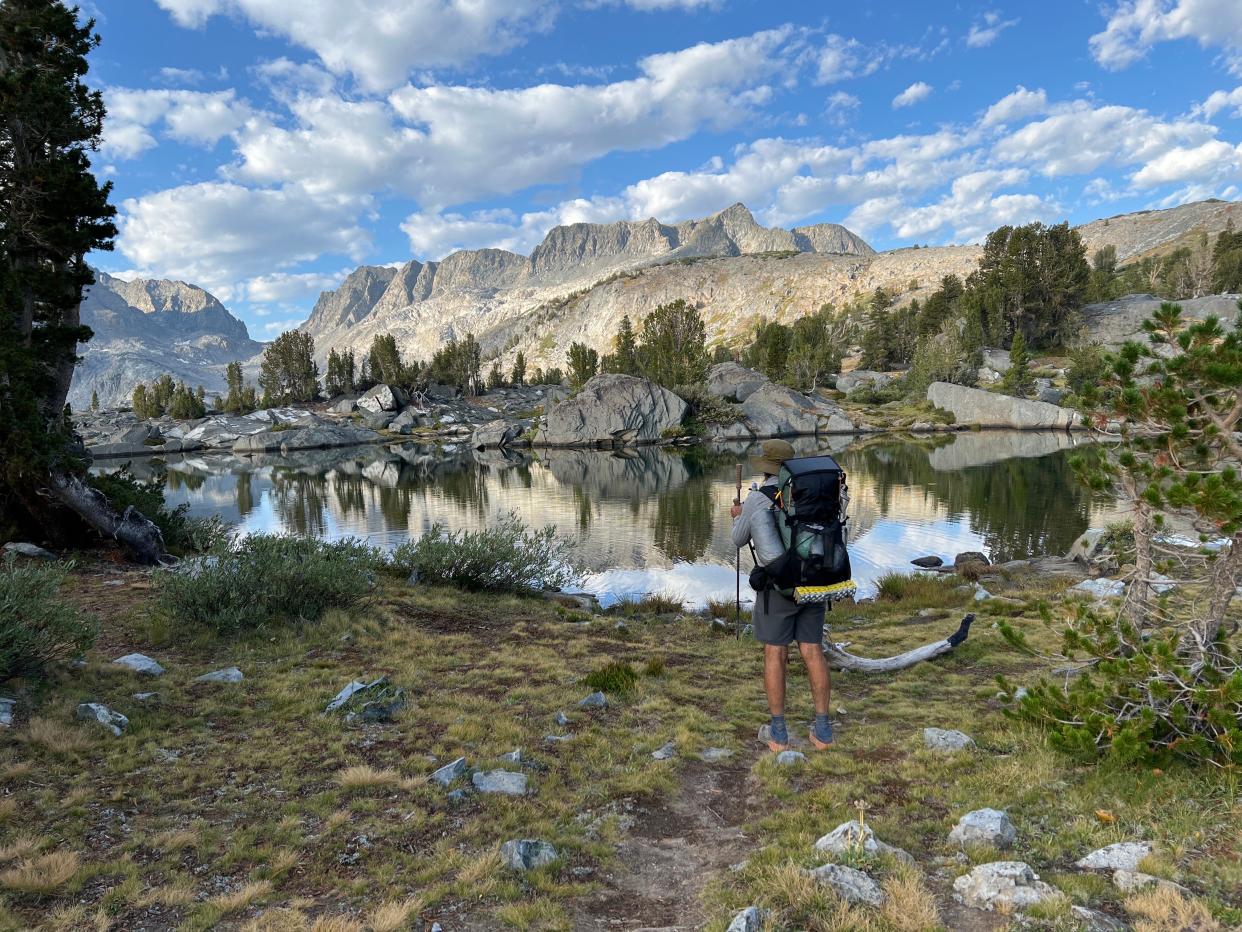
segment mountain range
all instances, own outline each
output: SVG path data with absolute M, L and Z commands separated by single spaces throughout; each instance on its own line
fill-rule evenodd
M 762 227 L 744 205 L 736 204 L 707 218 L 669 225 L 653 220 L 555 226 L 529 256 L 498 249 L 459 250 L 438 261 L 358 267 L 336 288 L 322 293 L 302 329 L 312 335 L 321 364 L 331 348 L 366 353 L 375 334 L 392 334 L 407 357 L 425 359 L 446 342 L 472 332 L 488 356 L 508 365 L 521 349 L 532 366 L 563 365 L 569 345 L 577 340 L 606 353 L 623 315 L 637 323 L 657 305 L 681 298 L 701 308 L 711 342 L 741 340 L 757 319 L 793 320 L 826 304 L 840 306 L 881 286 L 904 301 L 931 293 L 947 273 L 964 277 L 976 268 L 983 249 L 978 246 L 914 247 L 876 253 L 865 241 L 841 225 L 825 224 L 787 229 Z M 76 409 L 87 403 L 94 388 L 107 406 L 126 402 L 136 381 L 149 381 L 164 372 L 214 392 L 222 389 L 224 365 L 239 358 L 251 373 L 263 345 L 250 339 L 244 324 L 211 295 L 191 284 L 154 280 L 122 281 L 101 273 L 83 301 L 83 321 L 96 331 L 76 374 L 70 400 Z M 1090 254 L 1113 245 L 1122 263 L 1162 253 L 1242 222 L 1242 202 L 1204 201 L 1163 210 L 1135 212 L 1099 220 L 1078 227 Z

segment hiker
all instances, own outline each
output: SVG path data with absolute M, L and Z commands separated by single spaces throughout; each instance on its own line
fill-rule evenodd
M 829 716 L 831 690 L 830 671 L 822 649 L 825 619 L 825 603 L 799 604 L 778 590 L 767 588 L 761 593 L 757 592 L 753 612 L 754 637 L 764 645 L 764 685 L 771 715 L 766 744 L 774 753 L 789 749 L 790 740 L 784 718 L 788 645 L 795 640 L 808 670 L 815 710 L 815 721 L 809 736 L 811 744 L 817 750 L 826 749 L 833 741 L 833 731 Z M 785 556 L 786 548 L 778 528 L 773 496 L 782 463 L 795 457 L 795 450 L 787 441 L 775 439 L 763 442 L 761 456 L 751 458 L 752 466 L 765 477 L 758 487 L 753 485 L 743 504 L 734 504 L 730 512 L 733 518 L 732 541 L 739 549 L 750 544 L 758 564 L 765 566 L 775 563 Z

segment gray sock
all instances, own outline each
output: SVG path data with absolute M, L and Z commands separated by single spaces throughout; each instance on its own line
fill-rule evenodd
M 833 739 L 833 730 L 828 714 L 817 714 L 815 718 L 814 728 L 814 732 L 817 739 L 823 742 L 831 742 Z
M 788 735 L 787 728 L 783 714 L 781 715 L 772 715 L 770 723 L 770 735 L 772 740 L 778 744 L 784 744 L 788 743 Z

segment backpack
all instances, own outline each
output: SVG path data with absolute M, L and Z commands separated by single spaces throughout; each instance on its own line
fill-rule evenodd
M 772 514 L 785 549 L 781 557 L 765 566 L 757 562 L 750 575 L 750 584 L 756 592 L 775 590 L 789 598 L 795 598 L 795 590 L 807 587 L 826 587 L 850 581 L 851 571 L 846 544 L 843 507 L 848 498 L 845 472 L 830 455 L 792 458 L 782 464 L 775 487 L 763 486 L 758 490 L 773 501 Z

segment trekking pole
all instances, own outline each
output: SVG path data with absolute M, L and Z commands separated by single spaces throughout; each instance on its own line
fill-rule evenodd
M 740 588 L 740 547 L 736 550 L 735 562 L 736 590 L 735 639 L 740 641 L 741 627 Z M 743 465 L 739 462 L 736 467 L 736 490 L 735 505 L 741 505 L 741 495 L 743 476 Z

